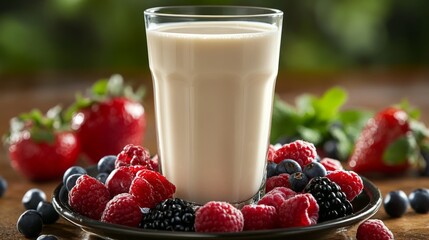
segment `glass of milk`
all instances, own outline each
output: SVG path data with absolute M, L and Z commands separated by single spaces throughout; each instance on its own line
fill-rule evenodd
M 283 13 L 279 10 L 255 7 L 219 6 L 181 6 L 152 8 L 144 11 L 148 50 L 149 64 L 153 80 L 158 148 L 162 174 L 177 187 L 175 197 L 202 204 L 212 200 L 229 202 L 235 204 L 247 203 L 257 200 L 263 194 L 266 176 L 266 161 L 271 121 L 273 97 L 278 67 Z

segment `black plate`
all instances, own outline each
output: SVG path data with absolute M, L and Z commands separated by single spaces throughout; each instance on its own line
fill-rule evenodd
M 62 183 L 54 190 L 52 203 L 57 212 L 64 218 L 85 231 L 106 239 L 142 239 L 146 240 L 155 239 L 172 239 L 176 240 L 181 239 L 217 239 L 221 240 L 230 239 L 286 239 L 290 240 L 295 239 L 321 239 L 337 232 L 344 231 L 369 218 L 377 212 L 381 205 L 381 194 L 377 187 L 367 179 L 362 177 L 364 185 L 363 192 L 357 197 L 352 202 L 355 211 L 352 215 L 306 227 L 299 227 L 268 230 L 250 231 L 246 231 L 235 233 L 215 233 L 211 234 L 205 233 L 192 233 L 159 231 L 147 230 L 100 222 L 81 215 L 72 211 L 68 203 L 68 193 Z M 97 169 L 93 167 L 88 169 L 89 174 L 94 176 Z

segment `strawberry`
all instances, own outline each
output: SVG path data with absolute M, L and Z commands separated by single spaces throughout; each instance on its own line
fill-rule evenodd
M 72 115 L 72 128 L 76 130 L 79 138 L 82 143 L 82 152 L 88 159 L 91 163 L 97 163 L 102 156 L 111 155 L 116 155 L 122 150 L 125 145 L 129 144 L 142 145 L 146 127 L 146 118 L 144 108 L 140 102 L 144 92 L 142 87 L 139 92 L 133 93 L 131 86 L 124 86 L 122 77 L 119 75 L 114 75 L 108 80 L 101 80 L 95 83 L 92 88 L 88 97 L 84 97 L 78 96 L 76 103 L 69 108 L 69 115 Z
M 417 136 L 412 128 L 415 125 L 414 122 L 407 112 L 397 107 L 389 107 L 379 112 L 375 116 L 368 120 L 356 142 L 355 147 L 348 161 L 348 167 L 352 170 L 358 173 L 400 173 L 405 171 L 410 167 L 410 163 L 415 163 L 416 155 L 421 137 Z
M 46 181 L 60 178 L 68 168 L 74 165 L 77 161 L 80 149 L 80 143 L 75 133 L 66 128 L 66 122 L 64 122 L 63 112 L 60 107 L 54 107 L 48 111 L 45 116 L 37 109 L 28 113 L 24 113 L 12 119 L 10 123 L 10 133 L 3 139 L 8 146 L 8 152 L 12 167 L 30 180 L 37 181 Z

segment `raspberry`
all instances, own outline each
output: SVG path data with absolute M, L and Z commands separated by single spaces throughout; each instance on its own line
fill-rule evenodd
M 118 194 L 123 193 L 127 193 L 129 190 L 132 181 L 134 177 L 132 173 L 129 168 L 130 167 L 123 166 L 118 168 L 117 168 L 112 171 L 107 178 L 105 184 L 110 193 L 110 196 L 113 197 Z
M 301 167 L 302 168 L 316 159 L 317 153 L 314 144 L 301 140 L 296 140 L 296 141 L 286 144 L 284 144 L 281 148 L 276 151 L 276 156 L 274 160 L 274 162 L 278 163 L 285 159 L 292 159 L 298 162 Z
M 143 147 L 131 144 L 127 144 L 123 149 L 117 156 L 117 158 L 115 162 L 115 168 L 119 168 L 121 166 L 137 165 L 141 165 L 147 168 L 148 169 L 153 170 L 151 163 L 150 165 L 151 160 L 149 151 Z
M 356 240 L 393 240 L 394 238 L 393 234 L 385 225 L 381 220 L 377 219 L 369 219 L 360 224 L 357 230 L 356 236 Z
M 351 201 L 362 192 L 363 188 L 363 182 L 359 175 L 352 171 L 337 170 L 329 173 L 325 176 L 328 178 L 332 181 L 336 183 L 340 186 L 342 191 L 346 194 L 347 200 Z
M 254 230 L 273 229 L 277 227 L 278 219 L 277 211 L 275 207 L 267 205 L 245 205 L 241 210 L 244 220 L 244 226 L 243 230 Z
M 139 177 L 136 177 L 132 182 L 129 191 L 129 193 L 133 195 L 136 199 L 140 208 L 150 208 L 154 207 L 157 203 L 154 198 L 154 191 L 152 186 L 148 181 L 143 178 Z
M 123 225 L 131 227 L 138 227 L 141 221 L 143 215 L 134 196 L 128 193 L 124 193 L 117 195 L 107 203 L 106 207 L 101 217 L 101 221 L 104 222 Z
M 271 206 L 275 207 L 278 211 L 285 200 L 297 194 L 294 191 L 289 188 L 283 187 L 276 187 L 263 196 L 259 201 L 258 204 L 262 204 Z
M 78 178 L 75 186 L 71 190 L 68 197 L 69 204 L 73 210 L 78 213 L 93 219 L 99 220 L 102 214 L 107 203 L 110 199 L 110 194 L 106 186 L 96 179 L 92 177 L 85 174 Z
M 286 200 L 281 206 L 278 213 L 280 226 L 285 228 L 292 227 L 299 227 L 312 225 L 317 223 L 319 207 L 314 197 L 310 194 L 299 194 L 292 197 Z
M 144 207 L 151 208 L 155 207 L 158 203 L 168 198 L 172 197 L 175 191 L 175 186 L 170 182 L 161 174 L 155 171 L 145 169 L 139 171 L 134 179 L 131 184 L 129 192 L 136 197 L 140 207 Z
M 344 169 L 340 161 L 335 159 L 329 158 L 323 158 L 320 162 L 325 168 L 327 171 L 344 170 Z
M 198 209 L 195 216 L 195 228 L 196 232 L 239 232 L 243 230 L 244 224 L 243 214 L 236 208 L 230 204 L 225 202 L 215 201 L 210 201 L 203 206 Z
M 284 173 L 279 175 L 271 177 L 266 180 L 266 185 L 265 192 L 269 192 L 276 187 L 285 187 L 290 188 L 290 186 L 289 179 L 290 175 L 286 173 Z
M 269 161 L 273 161 L 276 157 L 276 150 L 273 145 L 270 144 L 268 148 L 267 159 Z

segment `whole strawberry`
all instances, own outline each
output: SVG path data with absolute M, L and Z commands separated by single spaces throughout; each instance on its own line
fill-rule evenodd
M 48 111 L 46 115 L 42 114 L 39 110 L 34 110 L 28 113 L 24 113 L 12 119 L 10 123 L 10 133 L 4 139 L 8 147 L 8 152 L 12 167 L 17 171 L 29 179 L 35 181 L 46 181 L 60 178 L 68 168 L 74 165 L 77 161 L 80 149 L 80 144 L 79 140 L 74 132 L 67 128 L 67 125 L 63 117 L 61 107 L 54 107 Z
M 348 162 L 349 168 L 358 173 L 367 173 L 371 172 L 384 173 L 398 173 L 403 172 L 409 168 L 410 158 L 412 158 L 413 152 L 416 142 L 410 127 L 410 117 L 405 111 L 395 107 L 389 107 L 379 112 L 367 122 L 358 138 L 353 152 Z
M 72 125 L 73 129 L 77 130 L 78 136 L 82 143 L 82 153 L 93 163 L 97 163 L 101 157 L 108 155 L 115 155 L 119 153 L 125 145 L 130 144 L 138 145 L 142 144 L 146 128 L 146 120 L 144 108 L 140 102 L 142 96 L 145 91 L 139 91 L 136 95 L 129 86 L 124 86 L 122 77 L 118 75 L 114 75 L 108 80 L 101 80 L 94 84 L 90 92 L 90 96 L 86 98 L 78 97 L 76 103 L 70 107 L 69 112 L 72 117 Z

